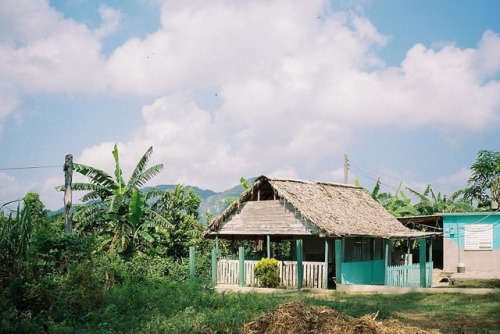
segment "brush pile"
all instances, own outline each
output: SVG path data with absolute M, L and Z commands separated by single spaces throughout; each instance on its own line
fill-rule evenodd
M 342 333 L 351 334 L 434 334 L 440 332 L 436 330 L 426 330 L 415 327 L 405 325 L 399 321 L 393 319 L 380 321 L 376 320 L 377 314 L 367 315 L 360 318 L 356 318 L 349 316 L 327 307 L 312 306 L 299 301 L 291 301 L 283 304 L 266 314 L 244 325 L 241 331 L 244 334 L 289 334 L 293 333 L 316 334 Z

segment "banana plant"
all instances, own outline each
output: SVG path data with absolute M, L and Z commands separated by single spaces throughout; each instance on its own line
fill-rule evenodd
M 461 189 L 454 192 L 449 196 L 443 195 L 439 192 L 436 194 L 430 185 L 427 186 L 422 193 L 408 187 L 406 189 L 420 201 L 416 204 L 414 206 L 421 215 L 431 215 L 435 213 L 467 212 L 474 211 L 474 207 L 470 203 L 464 196 L 466 189 Z
M 76 191 L 88 191 L 81 199 L 85 204 L 78 209 L 74 217 L 75 223 L 75 230 L 81 232 L 94 232 L 103 237 L 102 247 L 120 253 L 125 252 L 130 245 L 140 241 L 151 242 L 154 238 L 149 234 L 150 227 L 159 225 L 168 228 L 169 224 L 168 220 L 161 216 L 156 214 L 149 209 L 144 196 L 140 189 L 148 181 L 158 174 L 163 168 L 162 163 L 146 168 L 153 151 L 152 146 L 146 151 L 137 164 L 128 182 L 124 180 L 120 163 L 118 147 L 115 143 L 112 153 L 115 164 L 115 168 L 113 176 L 100 169 L 77 163 L 73 163 L 73 170 L 87 177 L 90 181 L 86 183 L 73 183 L 72 188 Z M 64 187 L 59 187 L 59 190 L 64 190 Z
M 28 252 L 30 245 L 30 241 L 34 231 L 42 225 L 47 216 L 47 212 L 37 193 L 27 193 L 25 197 L 6 203 L 8 204 L 17 202 L 17 210 L 13 211 L 6 217 L 1 213 L 0 218 L 0 262 L 5 268 L 10 267 L 10 274 L 21 275 L 26 268 L 25 263 L 28 259 Z
M 376 182 L 372 191 L 368 190 L 362 186 L 360 181 L 358 180 L 355 181 L 356 186 L 363 188 L 372 198 L 378 202 L 395 217 L 399 217 L 411 215 L 418 215 L 418 211 L 414 207 L 411 202 L 410 198 L 406 195 L 402 189 L 402 180 L 396 190 L 395 196 L 390 193 L 380 192 L 381 184 L 380 178 L 378 178 Z

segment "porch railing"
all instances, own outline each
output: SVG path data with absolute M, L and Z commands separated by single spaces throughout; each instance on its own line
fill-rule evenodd
M 303 261 L 303 282 L 302 286 L 305 288 L 316 288 L 323 289 L 324 287 L 325 271 L 325 266 L 324 262 L 309 262 Z M 239 260 L 234 260 L 222 259 L 217 262 L 217 284 L 239 284 Z M 280 282 L 282 286 L 293 288 L 297 286 L 297 261 L 279 261 L 279 268 Z M 258 261 L 245 260 L 245 285 L 258 286 L 258 281 L 255 277 L 254 272 L 254 268 Z
M 407 287 L 420 287 L 420 264 L 410 264 L 412 265 L 389 266 L 387 267 L 386 278 L 386 286 Z M 433 262 L 426 262 L 426 287 L 432 286 L 432 278 Z

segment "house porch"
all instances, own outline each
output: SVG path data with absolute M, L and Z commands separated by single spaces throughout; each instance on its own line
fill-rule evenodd
M 325 256 L 323 261 L 302 261 L 303 256 L 302 249 L 302 240 L 297 240 L 296 253 L 297 261 L 279 261 L 280 286 L 290 288 L 313 288 L 324 289 L 333 288 L 338 284 L 382 285 L 398 287 L 432 287 L 432 279 L 433 265 L 432 261 L 426 261 L 428 257 L 426 240 L 421 238 L 420 243 L 419 259 L 423 262 L 413 264 L 409 256 L 404 264 L 391 264 L 390 259 L 391 255 L 389 250 L 391 245 L 391 240 L 382 240 L 383 252 L 381 258 L 353 260 L 352 255 L 345 256 L 346 246 L 350 243 L 345 241 L 346 238 L 339 238 L 334 240 L 335 247 L 333 260 L 330 256 Z M 213 251 L 213 279 L 215 284 L 237 284 L 241 286 L 258 286 L 258 281 L 255 277 L 254 270 L 257 260 L 244 260 L 244 249 L 240 247 L 240 260 L 230 259 L 217 259 L 217 251 Z M 329 239 L 324 237 L 325 245 L 325 254 L 329 254 Z M 369 245 L 375 247 L 375 242 L 373 238 Z M 429 254 L 432 250 L 432 242 L 430 244 Z M 270 254 L 269 245 L 267 254 Z

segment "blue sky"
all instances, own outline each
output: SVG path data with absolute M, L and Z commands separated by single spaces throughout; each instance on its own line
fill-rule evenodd
M 9 0 L 0 2 L 0 182 L 0 205 L 36 190 L 50 209 L 62 207 L 62 196 L 53 189 L 64 181 L 62 169 L 65 154 L 73 153 L 75 161 L 112 171 L 112 146 L 118 143 L 126 175 L 149 146 L 154 146 L 153 163 L 163 163 L 166 169 L 149 184 L 182 183 L 220 191 L 237 184 L 240 176 L 265 175 L 336 182 L 343 182 L 343 155 L 347 152 L 351 164 L 349 182 L 358 179 L 370 189 L 378 176 L 390 192 L 400 183 L 419 190 L 429 184 L 446 195 L 466 185 L 471 165 L 480 149 L 500 150 L 500 3 L 496 1 L 349 1 L 170 1 L 152 0 L 110 1 L 66 0 Z M 10 168 L 48 166 L 35 169 L 14 169 Z

